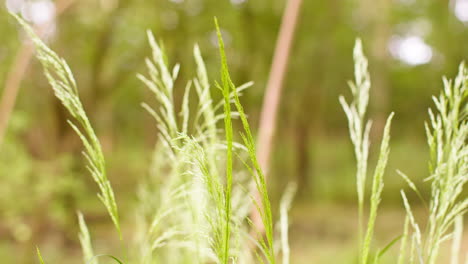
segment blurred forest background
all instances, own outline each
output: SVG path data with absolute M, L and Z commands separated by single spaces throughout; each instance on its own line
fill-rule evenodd
M 260 111 L 285 2 L 281 0 L 5 0 L 0 7 L 0 93 L 1 97 L 0 120 L 0 258 L 2 263 L 35 263 L 35 246 L 39 244 L 49 263 L 79 263 L 76 216 L 78 208 L 86 214 L 101 253 L 110 253 L 112 245 L 105 244 L 111 224 L 96 196 L 97 188 L 83 166 L 82 145 L 67 123 L 68 115 L 53 95 L 37 61 L 31 57 L 32 50 L 24 41 L 24 36 L 18 25 L 8 12 L 20 13 L 39 29 L 51 47 L 67 60 L 76 77 L 82 99 L 102 142 L 107 157 L 109 174 L 122 213 L 131 207 L 139 179 L 147 173 L 157 133 L 154 121 L 139 105 L 144 101 L 151 101 L 150 94 L 135 77 L 137 72 L 144 72 L 144 58 L 150 54 L 145 31 L 150 28 L 163 43 L 171 64 L 178 62 L 182 65 L 177 100 L 181 100 L 185 81 L 196 72 L 192 57 L 193 44 L 199 43 L 212 80 L 219 79 L 219 63 L 213 17 L 217 16 L 221 25 L 232 75 L 236 85 L 253 80 L 256 84 L 243 95 L 242 100 L 255 132 L 258 126 Z M 355 169 L 353 151 L 347 135 L 347 122 L 338 100 L 339 94 L 349 95 L 347 81 L 353 78 L 352 48 L 356 37 L 362 38 L 369 61 L 373 84 L 370 101 L 370 118 L 374 119 L 373 142 L 380 138 L 383 118 L 393 110 L 396 115 L 392 129 L 391 152 L 385 182 L 382 212 L 377 220 L 383 245 L 400 233 L 404 218 L 399 190 L 407 185 L 395 172 L 397 168 L 416 180 L 425 193 L 430 189 L 421 182 L 427 175 L 428 152 L 423 124 L 433 95 L 440 94 L 443 74 L 453 78 L 460 62 L 468 57 L 468 0 L 305 0 L 302 5 L 283 90 L 269 174 L 269 184 L 275 206 L 289 181 L 299 182 L 298 194 L 291 213 L 292 263 L 346 263 L 355 250 L 353 243 L 356 219 Z M 128 222 L 132 221 L 131 211 L 122 217 Z M 214 97 L 222 97 L 214 91 Z

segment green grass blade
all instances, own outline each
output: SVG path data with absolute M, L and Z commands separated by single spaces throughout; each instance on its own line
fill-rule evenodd
M 108 254 L 98 254 L 100 255 L 96 255 L 87 262 L 85 263 L 88 264 L 92 264 L 94 260 L 101 257 L 105 257 L 109 258 L 113 260 L 117 263 L 120 264 L 124 264 L 123 261 L 122 261 L 116 257 Z
M 37 255 L 40 262 L 40 264 L 45 264 L 44 260 L 43 260 L 42 256 L 38 247 L 36 247 Z
M 223 93 L 225 104 L 230 102 L 229 95 L 230 97 L 230 92 L 233 92 L 235 105 L 241 119 L 245 134 L 241 134 L 243 141 L 247 148 L 250 160 L 251 161 L 256 172 L 254 176 L 254 181 L 261 197 L 260 215 L 265 229 L 266 239 L 266 243 L 263 244 L 267 259 L 270 264 L 275 264 L 275 257 L 273 243 L 273 224 L 271 206 L 267 189 L 266 182 L 264 175 L 257 160 L 255 146 L 255 142 L 250 129 L 245 112 L 244 111 L 235 86 L 232 81 L 229 74 L 225 52 L 224 45 L 217 20 L 215 18 L 215 22 L 218 35 L 222 67 Z M 228 109 L 230 114 L 230 108 Z
M 403 238 L 403 235 L 399 235 L 387 244 L 383 249 L 379 250 L 377 254 L 377 258 L 378 260 L 394 245 Z
M 226 179 L 225 202 L 225 228 L 224 241 L 225 245 L 223 258 L 223 263 L 228 263 L 229 255 L 230 229 L 231 207 L 232 174 L 233 140 L 231 109 L 229 94 L 233 88 L 233 85 L 229 75 L 226 57 L 224 50 L 224 45 L 217 20 L 215 17 L 215 23 L 218 36 L 219 47 L 221 59 L 221 85 L 224 101 L 224 113 L 225 135 L 227 147 L 226 158 Z

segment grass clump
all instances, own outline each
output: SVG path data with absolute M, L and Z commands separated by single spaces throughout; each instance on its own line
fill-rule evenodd
M 406 210 L 411 232 L 405 229 L 404 240 L 409 240 L 411 246 L 408 254 L 411 263 L 425 263 L 432 264 L 437 263 L 440 247 L 443 242 L 451 239 L 453 242 L 451 255 L 453 264 L 459 263 L 458 258 L 460 251 L 460 238 L 462 231 L 462 219 L 468 208 L 468 199 L 463 194 L 463 189 L 468 179 L 468 106 L 467 102 L 468 96 L 468 70 L 463 62 L 459 68 L 458 74 L 454 80 L 443 79 L 444 88 L 438 97 L 433 97 L 436 111 L 429 110 L 429 121 L 425 126 L 430 153 L 429 174 L 425 181 L 431 183 L 431 194 L 429 203 L 428 221 L 424 230 L 416 221 L 405 192 L 402 189 L 401 193 Z M 419 194 L 415 185 L 407 176 L 400 172 L 412 190 Z M 402 247 L 401 259 L 405 259 L 406 250 Z
M 170 69 L 164 54 L 151 32 L 147 33 L 153 56 L 147 59 L 148 77 L 141 75 L 137 76 L 152 92 L 160 108 L 154 108 L 147 104 L 142 105 L 155 119 L 159 132 L 159 139 L 154 151 L 150 172 L 139 188 L 139 200 L 137 205 L 134 241 L 130 246 L 132 254 L 125 261 L 147 264 L 158 263 L 275 263 L 273 219 L 264 176 L 256 160 L 254 141 L 247 119 L 240 102 L 239 95 L 251 82 L 236 88 L 230 77 L 223 43 L 217 23 L 221 60 L 221 82 L 215 84 L 222 92 L 223 100 L 215 104 L 211 97 L 211 88 L 199 47 L 195 46 L 194 55 L 198 74 L 186 85 L 181 107 L 176 106 L 173 96 L 176 81 L 180 68 L 178 64 Z M 66 62 L 44 44 L 24 21 L 15 16 L 31 37 L 37 49 L 37 56 L 43 65 L 45 74 L 56 95 L 80 126 L 70 123 L 83 142 L 90 172 L 101 191 L 100 196 L 121 238 L 118 212 L 112 188 L 106 176 L 104 156 L 100 144 L 80 101 L 76 83 Z M 80 212 L 78 216 L 80 231 L 79 238 L 82 246 L 85 262 L 97 263 L 97 257 L 106 256 L 120 263 L 124 262 L 112 255 L 95 255 L 92 246 L 91 237 L 83 216 Z M 265 236 L 253 237 L 249 235 L 251 227 L 248 216 L 253 205 L 259 210 L 266 232 Z M 237 116 L 241 119 L 244 132 L 241 136 L 244 144 L 234 141 L 232 118 Z M 262 197 L 261 204 L 257 204 L 247 191 L 250 185 L 257 186 Z M 198 102 L 193 116 L 189 102 L 193 86 Z M 287 246 L 286 232 L 282 231 L 283 246 Z M 224 128 L 220 130 L 217 124 L 224 119 Z M 283 216 L 283 231 L 287 224 L 287 217 Z
M 340 101 L 348 119 L 351 140 L 354 146 L 357 166 L 356 176 L 359 211 L 359 227 L 358 232 L 360 244 L 359 264 L 378 263 L 383 254 L 401 238 L 401 244 L 398 263 L 423 263 L 433 264 L 437 263 L 441 243 L 450 239 L 453 241 L 451 255 L 453 264 L 458 263 L 458 257 L 460 253 L 463 216 L 468 209 L 468 199 L 463 196 L 463 188 L 468 179 L 468 147 L 467 143 L 468 131 L 468 72 L 463 62 L 460 66 L 458 76 L 452 81 L 444 78 L 444 88 L 440 96 L 433 98 L 437 112 L 429 111 L 430 122 L 425 126 L 430 151 L 429 176 L 425 181 L 431 183 L 431 193 L 427 223 L 424 234 L 415 218 L 409 202 L 404 191 L 401 191 L 403 202 L 407 215 L 402 236 L 397 237 L 371 257 L 371 245 L 379 205 L 384 185 L 383 177 L 388 159 L 390 137 L 389 133 L 393 112 L 388 118 L 384 129 L 378 161 L 372 179 L 372 185 L 369 203 L 369 215 L 364 233 L 364 223 L 365 191 L 370 141 L 369 137 L 371 122 L 365 119 L 370 87 L 370 77 L 367 69 L 368 63 L 364 55 L 361 42 L 357 40 L 354 51 L 355 69 L 355 82 L 349 84 L 354 100 L 348 104 L 342 96 Z M 403 172 L 397 171 L 420 198 L 424 199 L 414 183 Z M 410 245 L 409 255 L 407 251 L 408 241 Z
M 137 76 L 151 92 L 158 108 L 146 103 L 141 105 L 154 117 L 159 132 L 148 174 L 139 185 L 132 242 L 128 244 L 130 254 L 124 261 L 111 255 L 95 255 L 90 234 L 82 213 L 77 213 L 80 230 L 79 238 L 83 251 L 84 263 L 98 264 L 98 257 L 107 257 L 118 263 L 154 264 L 159 263 L 271 263 L 276 263 L 281 248 L 282 263 L 289 264 L 288 213 L 295 190 L 294 185 L 287 189 L 280 204 L 279 237 L 276 236 L 273 215 L 264 175 L 257 161 L 254 137 L 240 100 L 241 92 L 253 84 L 249 83 L 236 87 L 230 76 L 225 51 L 218 24 L 215 20 L 218 36 L 221 70 L 221 81 L 211 86 L 199 47 L 194 46 L 195 76 L 186 84 L 181 104 L 177 106 L 174 100 L 175 85 L 180 69 L 179 63 L 171 67 L 162 49 L 150 31 L 148 37 L 152 52 L 151 58 L 146 59 L 147 74 Z M 429 110 L 430 122 L 425 126 L 431 155 L 429 176 L 426 181 L 431 183 L 428 222 L 424 232 L 416 220 L 405 192 L 400 191 L 407 214 L 403 234 L 378 251 L 372 248 L 375 225 L 384 184 L 384 176 L 390 149 L 390 128 L 394 113 L 389 114 L 383 133 L 378 160 L 373 173 L 370 195 L 366 189 L 371 123 L 366 117 L 371 84 L 367 60 L 358 39 L 354 48 L 355 80 L 349 83 L 353 98 L 349 104 L 342 96 L 340 101 L 348 120 L 349 130 L 357 165 L 356 175 L 359 218 L 359 264 L 379 263 L 384 253 L 401 239 L 398 263 L 435 264 L 443 241 L 452 240 L 451 264 L 458 264 L 464 213 L 467 209 L 468 199 L 463 196 L 463 189 L 468 177 L 468 148 L 467 144 L 468 126 L 468 71 L 462 63 L 457 77 L 452 81 L 444 80 L 444 90 L 438 98 L 434 97 L 436 112 Z M 88 168 L 100 189 L 99 197 L 105 206 L 122 241 L 118 210 L 111 185 L 106 175 L 103 151 L 79 98 L 77 86 L 68 64 L 41 41 L 24 21 L 15 16 L 31 37 L 37 50 L 37 56 L 43 66 L 45 74 L 57 97 L 75 120 L 71 125 L 83 142 Z M 256 230 L 248 216 L 252 208 L 258 210 L 265 230 Z M 233 124 L 236 117 L 242 126 L 241 142 L 237 142 Z M 211 95 L 214 86 L 220 90 L 223 98 L 220 102 L 214 102 Z M 407 176 L 399 172 L 414 191 L 422 198 L 415 185 Z M 249 191 L 252 186 L 257 189 L 261 199 L 256 200 Z M 367 203 L 369 207 L 368 218 L 364 219 Z M 39 262 L 44 263 L 38 249 Z M 196 104 L 191 103 L 194 96 Z
M 145 230 L 144 226 L 150 226 L 150 236 L 140 240 L 139 248 L 146 248 L 145 253 L 140 255 L 168 262 L 173 253 L 165 252 L 162 246 L 168 243 L 177 243 L 179 247 L 177 254 L 186 256 L 187 262 L 204 263 L 211 260 L 220 263 L 240 262 L 245 263 L 253 262 L 255 258 L 251 249 L 242 247 L 250 244 L 254 238 L 249 236 L 248 214 L 253 201 L 243 186 L 250 185 L 249 173 L 253 178 L 255 183 L 265 197 L 257 207 L 265 217 L 264 223 L 267 227 L 266 242 L 261 235 L 259 244 L 261 253 L 258 257 L 274 264 L 275 258 L 273 247 L 273 220 L 264 178 L 255 159 L 253 141 L 249 126 L 239 98 L 240 92 L 252 84 L 250 82 L 237 88 L 230 78 L 222 39 L 219 34 L 219 42 L 221 58 L 221 82 L 216 84 L 223 94 L 223 100 L 217 104 L 213 102 L 205 66 L 198 45 L 194 49 L 194 56 L 197 67 L 197 76 L 186 85 L 179 116 L 176 113 L 172 93 L 179 66 L 175 66 L 171 74 L 168 66 L 164 60 L 162 51 L 150 31 L 148 35 L 154 58 L 146 61 L 149 71 L 149 77 L 138 76 L 154 94 L 156 99 L 162 107 L 157 111 L 146 104 L 142 105 L 156 119 L 160 134 L 160 141 L 156 147 L 153 169 L 149 180 L 163 182 L 159 185 L 143 183 L 141 195 L 142 215 L 148 215 L 147 219 L 140 219 L 141 230 Z M 249 136 L 244 136 L 244 145 L 234 141 L 232 118 L 237 116 L 241 118 L 245 132 Z M 194 116 L 189 115 L 189 98 L 192 85 L 194 86 L 198 101 Z M 157 195 L 162 200 L 152 208 L 148 208 L 148 197 L 160 192 L 167 195 Z M 224 120 L 224 139 L 217 126 L 220 120 Z M 245 166 L 234 167 L 234 157 L 239 157 Z M 161 158 L 164 153 L 169 153 L 170 159 Z M 166 179 L 160 179 L 159 174 L 164 174 Z M 245 160 L 245 156 L 249 157 L 251 165 Z M 157 207 L 156 214 L 150 211 Z M 217 113 L 222 106 L 223 113 Z M 236 108 L 232 109 L 232 101 Z M 142 263 L 153 263 L 148 261 Z

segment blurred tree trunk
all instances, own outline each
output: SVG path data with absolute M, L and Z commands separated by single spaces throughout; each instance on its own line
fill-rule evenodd
M 274 136 L 276 128 L 277 115 L 283 83 L 290 54 L 290 51 L 297 22 L 299 12 L 302 0 L 288 0 L 280 30 L 272 64 L 268 82 L 262 107 L 259 129 L 258 136 L 258 151 L 257 153 L 260 166 L 266 175 L 268 175 L 269 164 Z
M 257 154 L 259 164 L 266 178 L 269 173 L 269 163 L 271 155 L 274 135 L 276 130 L 277 116 L 283 83 L 286 72 L 289 57 L 301 5 L 303 0 L 287 0 L 286 5 L 279 32 L 268 81 L 262 106 L 257 142 Z M 255 208 L 251 215 L 252 221 L 257 233 L 263 233 L 264 227 L 259 213 Z M 259 205 L 261 204 L 258 191 L 254 191 L 253 195 Z

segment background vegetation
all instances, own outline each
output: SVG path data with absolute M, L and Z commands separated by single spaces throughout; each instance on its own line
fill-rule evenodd
M 437 95 L 442 87 L 441 75 L 455 76 L 459 62 L 468 58 L 468 29 L 466 1 L 372 0 L 304 1 L 282 95 L 278 125 L 268 182 L 272 197 L 272 204 L 275 208 L 288 182 L 297 180 L 299 188 L 291 213 L 291 239 L 292 263 L 346 263 L 355 256 L 354 235 L 357 218 L 353 150 L 347 135 L 347 120 L 338 101 L 338 94 L 349 94 L 346 82 L 353 77 L 352 50 L 356 36 L 361 36 L 369 60 L 373 89 L 370 96 L 370 115 L 377 129 L 371 135 L 371 142 L 379 142 L 387 114 L 394 110 L 391 147 L 381 211 L 377 220 L 377 243 L 385 244 L 401 231 L 404 221 L 404 212 L 399 191 L 407 185 L 396 173 L 396 168 L 411 176 L 424 196 L 428 195 L 430 186 L 422 184 L 422 179 L 428 176 L 429 151 L 426 145 L 424 126 L 432 95 Z M 215 15 L 220 19 L 232 78 L 236 84 L 254 81 L 255 85 L 242 94 L 242 102 L 255 134 L 272 56 L 285 1 L 281 0 L 201 0 L 145 1 L 139 0 L 23 1 L 7 0 L 0 10 L 0 33 L 2 40 L 0 47 L 0 91 L 4 92 L 11 77 L 18 77 L 16 63 L 25 50 L 24 37 L 17 23 L 7 12 L 20 10 L 27 15 L 27 7 L 17 8 L 20 4 L 39 7 L 39 16 L 30 13 L 29 19 L 39 28 L 49 18 L 53 26 L 43 34 L 49 45 L 67 60 L 74 73 L 85 108 L 102 144 L 107 161 L 108 178 L 112 183 L 122 213 L 137 200 L 137 183 L 148 173 L 152 150 L 157 140 L 157 129 L 151 117 L 140 107 L 140 103 L 151 101 L 151 94 L 134 75 L 138 72 L 145 72 L 144 58 L 151 52 L 147 44 L 146 29 L 152 29 L 172 64 L 179 61 L 183 66 L 176 85 L 174 100 L 181 103 L 185 84 L 197 70 L 192 58 L 193 44 L 199 43 L 210 77 L 219 79 L 219 62 L 216 32 L 212 22 Z M 76 210 L 80 209 L 87 217 L 88 224 L 95 232 L 97 252 L 110 253 L 119 245 L 106 244 L 112 225 L 94 194 L 99 191 L 90 177 L 82 177 L 86 172 L 81 154 L 82 145 L 66 121 L 71 118 L 53 95 L 37 61 L 32 59 L 21 82 L 15 106 L 0 147 L 0 258 L 7 263 L 35 263 L 34 247 L 39 244 L 49 263 L 81 261 L 77 238 Z M 370 162 L 375 163 L 379 145 L 371 143 Z M 122 214 L 123 226 L 134 221 L 133 216 Z M 415 194 L 406 192 L 413 205 L 419 201 Z M 48 11 L 55 3 L 55 16 L 47 17 Z

